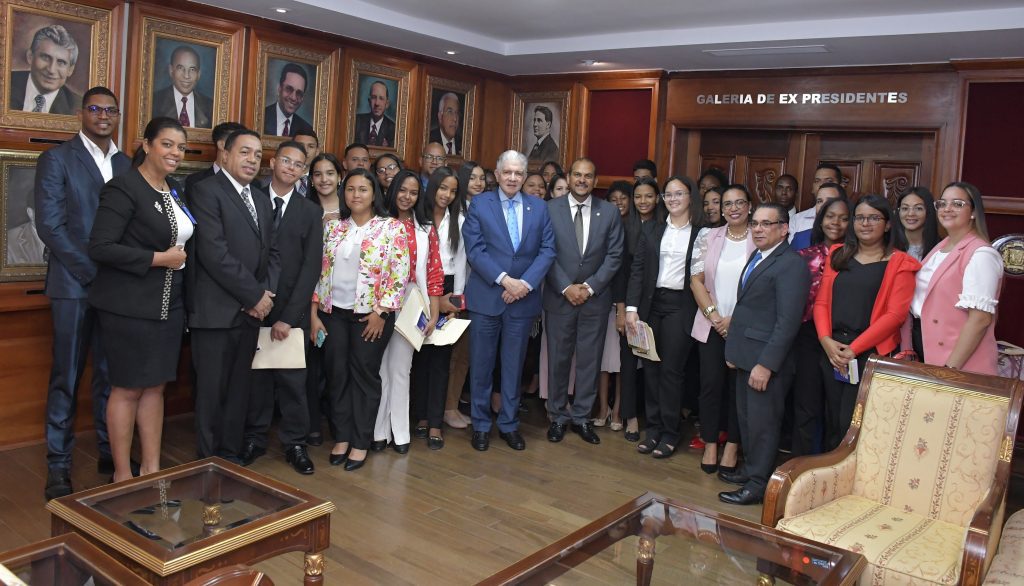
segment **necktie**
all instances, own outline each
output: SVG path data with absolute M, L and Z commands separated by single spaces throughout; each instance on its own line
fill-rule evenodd
M 32 111 L 37 113 L 42 112 L 45 105 L 45 97 L 41 95 L 37 95 L 35 98 L 35 105 Z
M 190 119 L 187 112 L 187 102 L 188 98 L 184 96 L 181 99 L 182 105 L 179 117 L 180 124 L 184 127 L 190 127 Z
M 245 186 L 241 192 L 241 197 L 245 206 L 250 214 L 255 224 L 258 226 L 258 220 L 256 211 L 250 199 L 250 190 L 248 186 Z
M 576 207 L 576 212 L 574 222 L 576 239 L 581 255 L 584 251 L 584 227 L 582 215 L 583 205 L 579 204 Z
M 447 154 L 454 155 L 453 143 L 450 139 L 447 143 Z
M 282 133 L 282 136 L 290 136 L 289 131 L 290 117 L 285 120 Z
M 302 176 L 299 180 L 296 185 L 296 190 L 301 197 L 306 197 L 307 191 L 307 180 L 308 180 L 307 176 Z
M 273 199 L 274 201 L 274 217 L 272 225 L 273 229 L 276 231 L 279 225 L 283 212 L 283 198 L 275 195 Z
M 506 221 L 513 250 L 517 250 L 520 243 L 520 239 L 517 214 L 514 200 L 508 198 L 508 211 L 506 215 Z
M 759 250 L 755 252 L 755 253 L 751 261 L 748 265 L 745 271 L 742 279 L 741 284 L 744 288 L 748 278 L 755 268 L 757 264 L 762 258 L 761 251 Z
M 376 143 L 378 135 L 375 124 L 371 123 L 371 127 L 370 132 L 368 137 L 368 141 L 371 145 Z

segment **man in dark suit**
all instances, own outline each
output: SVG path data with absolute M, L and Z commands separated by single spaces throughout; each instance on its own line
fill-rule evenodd
M 87 302 L 88 287 L 98 271 L 86 252 L 99 201 L 99 192 L 107 180 L 130 169 L 130 159 L 118 150 L 110 138 L 119 121 L 118 102 L 108 88 L 96 87 L 86 92 L 79 115 L 82 131 L 72 139 L 43 153 L 39 159 L 35 176 L 34 205 L 37 234 L 49 250 L 45 292 L 50 299 L 53 329 L 53 356 L 47 397 L 46 426 L 48 473 L 45 494 L 47 500 L 73 493 L 70 477 L 74 439 L 73 429 L 78 387 L 90 347 L 93 355 L 92 384 L 92 403 L 98 441 L 100 473 L 111 474 L 113 469 L 105 417 L 106 404 L 110 391 L 105 360 L 99 345 L 94 311 Z
M 310 302 L 321 267 L 322 237 L 321 208 L 295 191 L 295 186 L 306 165 L 305 149 L 298 142 L 286 141 L 279 146 L 276 155 L 270 161 L 272 180 L 268 187 L 274 213 L 272 224 L 275 244 L 280 260 L 280 270 L 273 308 L 263 324 L 271 328 L 272 341 L 282 341 L 291 336 L 300 336 L 308 345 Z M 309 415 L 306 397 L 306 368 L 293 369 L 267 369 L 254 371 L 255 384 L 250 398 L 242 457 L 243 463 L 248 464 L 266 451 L 268 434 L 274 410 L 275 396 L 281 413 L 278 432 L 287 460 L 299 474 L 313 474 L 314 466 L 306 450 L 306 438 L 309 427 Z
M 313 131 L 309 131 L 308 134 L 297 133 L 293 139 L 305 148 L 306 156 L 306 167 L 302 172 L 298 181 L 295 185 L 296 192 L 302 197 L 306 198 L 315 195 L 315 190 L 312 190 L 309 180 L 309 167 L 312 162 L 320 153 L 320 148 L 318 136 Z
M 462 156 L 462 137 L 459 126 L 460 120 L 460 107 L 458 95 L 449 91 L 441 97 L 438 104 L 437 121 L 437 126 L 431 129 L 428 140 L 443 145 L 445 154 L 449 156 Z
M 152 107 L 152 117 L 164 116 L 176 119 L 185 127 L 210 128 L 212 124 L 213 99 L 196 91 L 196 86 L 201 77 L 200 60 L 198 53 L 189 45 L 180 45 L 171 54 L 168 67 L 168 74 L 171 80 L 171 85 L 154 93 Z
M 525 443 L 518 430 L 518 412 L 521 374 L 530 327 L 541 311 L 540 286 L 555 257 L 555 239 L 546 205 L 542 199 L 520 192 L 525 179 L 527 160 L 521 153 L 510 150 L 500 156 L 497 163 L 499 190 L 476 195 L 463 226 L 463 235 L 471 271 L 465 288 L 466 300 L 471 319 L 470 331 L 471 353 L 470 359 L 473 433 L 472 446 L 479 451 L 488 450 L 489 442 L 492 377 L 497 352 L 501 353 L 501 407 L 497 422 L 501 436 L 513 450 L 525 450 Z
M 558 144 L 550 134 L 553 121 L 553 114 L 549 107 L 543 106 L 535 106 L 532 122 L 533 133 L 537 140 L 529 154 L 529 160 L 535 162 L 558 161 L 560 157 Z
M 216 147 L 215 159 L 211 167 L 198 171 L 187 176 L 185 180 L 185 184 L 186 200 L 188 200 L 196 184 L 203 180 L 216 175 L 220 170 L 227 153 L 225 146 L 226 139 L 232 134 L 237 131 L 246 129 L 242 124 L 235 122 L 225 122 L 215 126 L 212 131 L 212 138 Z
M 799 327 L 810 284 L 810 277 L 805 261 L 790 249 L 787 239 L 789 220 L 787 210 L 779 204 L 769 203 L 757 207 L 750 224 L 756 249 L 744 268 L 738 287 L 738 297 L 726 337 L 725 356 L 728 365 L 737 369 L 736 396 L 741 438 L 746 457 L 742 469 L 735 473 L 719 472 L 720 480 L 742 486 L 738 490 L 719 493 L 720 500 L 732 504 L 753 504 L 762 502 L 766 485 L 774 467 L 786 397 L 796 367 L 791 350 Z
M 251 363 L 255 352 L 260 323 L 271 311 L 277 257 L 272 250 L 272 211 L 267 196 L 253 190 L 251 184 L 258 173 L 262 152 L 260 135 L 250 130 L 239 130 L 226 139 L 224 165 L 218 174 L 197 184 L 190 199 L 197 226 L 201 226 L 186 251 L 193 261 L 186 264 L 186 304 L 191 335 L 192 353 L 196 373 L 195 408 L 198 456 L 202 458 L 216 455 L 237 463 L 242 463 L 244 425 L 252 379 Z
M 581 158 L 573 163 L 569 176 L 571 196 L 552 199 L 547 204 L 555 237 L 557 254 L 548 274 L 543 296 L 548 354 L 548 372 L 539 375 L 549 377 L 547 408 L 549 420 L 548 441 L 559 442 L 564 438 L 566 425 L 571 422 L 573 430 L 587 443 L 601 443 L 589 418 L 597 390 L 597 380 L 606 334 L 609 311 L 612 305 L 610 285 L 620 266 L 624 242 L 622 223 L 617 208 L 610 202 L 591 196 L 597 175 L 595 165 L 589 159 Z M 574 353 L 576 358 L 575 398 L 570 409 L 568 403 L 569 372 Z
M 380 81 L 375 81 L 370 87 L 370 93 L 368 97 L 370 112 L 357 114 L 355 125 L 355 142 L 373 146 L 379 146 L 393 148 L 395 144 L 395 133 L 396 129 L 394 120 L 390 119 L 385 113 L 390 104 L 387 85 Z
M 308 83 L 307 75 L 305 69 L 294 63 L 287 63 L 282 69 L 279 81 L 278 94 L 278 101 L 265 107 L 264 120 L 264 134 L 274 136 L 282 136 L 293 137 L 298 134 L 306 134 L 313 131 L 311 124 L 296 113 L 303 103 Z
M 9 86 L 9 110 L 70 115 L 75 113 L 81 104 L 82 97 L 65 86 L 67 79 L 73 74 L 78 56 L 78 47 L 76 41 L 63 26 L 54 24 L 40 28 L 34 35 L 30 47 L 26 52 L 26 59 L 30 66 L 30 71 L 12 71 Z

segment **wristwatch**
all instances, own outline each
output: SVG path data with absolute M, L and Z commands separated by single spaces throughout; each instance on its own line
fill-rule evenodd
M 708 318 L 712 312 L 713 313 L 717 309 L 715 305 L 711 305 L 701 310 L 703 314 L 706 318 Z
M 377 316 L 383 319 L 386 319 L 390 313 L 389 311 L 385 309 L 381 309 L 381 310 L 375 312 Z

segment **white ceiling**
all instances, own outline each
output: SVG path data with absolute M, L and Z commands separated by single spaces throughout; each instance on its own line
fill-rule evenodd
M 656 69 L 682 71 L 927 63 L 942 63 L 955 59 L 1024 57 L 1024 0 L 372 0 L 197 0 L 203 3 L 511 75 L 558 73 L 601 70 Z M 825 45 L 825 53 L 715 57 L 702 51 L 709 49 L 791 46 L 796 45 Z M 584 59 L 601 61 L 597 66 L 582 65 Z M 274 11 L 275 7 L 289 10 L 283 15 Z

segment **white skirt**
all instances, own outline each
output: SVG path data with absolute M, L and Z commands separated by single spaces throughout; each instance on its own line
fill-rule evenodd
M 610 313 L 601 362 L 600 371 L 605 372 L 617 373 L 620 372 L 620 336 L 616 328 L 616 311 L 613 305 Z

